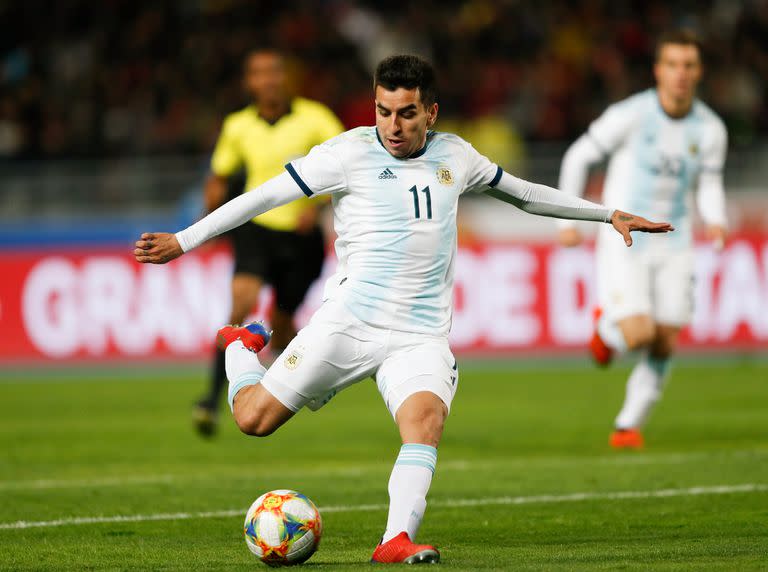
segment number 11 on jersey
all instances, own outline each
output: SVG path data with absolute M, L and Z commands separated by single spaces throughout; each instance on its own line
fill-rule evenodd
M 414 212 L 415 218 L 420 218 L 420 204 L 417 187 L 415 185 L 409 189 L 409 192 L 413 194 Z M 431 194 L 428 186 L 420 191 L 425 195 L 426 199 L 427 219 L 432 219 L 432 213 Z

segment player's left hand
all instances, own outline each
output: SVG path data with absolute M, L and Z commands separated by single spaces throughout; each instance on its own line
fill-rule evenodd
M 611 219 L 612 226 L 624 237 L 625 244 L 629 247 L 633 242 L 629 232 L 636 231 L 654 233 L 665 233 L 675 230 L 670 223 L 654 223 L 642 217 L 636 216 L 616 209 Z
M 175 235 L 170 233 L 143 233 L 140 239 L 135 244 L 134 256 L 137 261 L 141 263 L 164 264 L 182 255 L 183 251 L 177 240 Z

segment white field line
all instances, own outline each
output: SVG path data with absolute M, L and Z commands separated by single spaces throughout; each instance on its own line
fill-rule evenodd
M 441 462 L 438 465 L 440 472 L 451 471 L 461 472 L 471 470 L 525 467 L 559 467 L 592 465 L 666 465 L 681 464 L 696 460 L 762 457 L 768 456 L 768 451 L 746 449 L 717 452 L 705 452 L 617 455 L 586 457 L 561 457 L 517 458 L 480 461 L 455 459 Z M 239 471 L 230 473 L 192 474 L 188 473 L 178 474 L 119 475 L 111 476 L 64 479 L 28 479 L 0 481 L 0 491 L 27 490 L 41 490 L 75 488 L 89 488 L 154 484 L 167 484 L 187 482 L 202 482 L 215 479 L 236 479 L 244 473 Z M 302 471 L 302 475 L 311 476 L 336 477 L 354 477 L 391 470 L 391 464 L 360 464 L 344 467 L 322 467 Z M 295 470 L 288 467 L 282 469 L 274 469 L 257 473 L 258 478 L 279 477 L 283 475 L 295 475 Z
M 685 488 L 644 491 L 586 492 L 556 495 L 551 494 L 513 497 L 494 497 L 474 499 L 457 499 L 437 500 L 430 502 L 430 506 L 440 508 L 511 505 L 544 504 L 598 500 L 626 500 L 745 493 L 768 492 L 768 484 L 750 483 L 738 485 L 704 486 Z M 240 516 L 245 514 L 246 508 L 203 512 L 190 512 L 82 517 L 70 517 L 46 521 L 21 521 L 0 523 L 0 530 L 59 527 L 69 525 L 163 521 L 217 518 Z M 320 508 L 321 513 L 384 511 L 389 506 L 385 504 L 361 504 L 359 505 L 334 505 Z

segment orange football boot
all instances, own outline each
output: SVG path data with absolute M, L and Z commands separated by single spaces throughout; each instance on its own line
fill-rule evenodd
M 379 544 L 375 550 L 372 557 L 371 562 L 376 563 L 390 563 L 421 564 L 438 563 L 440 559 L 439 551 L 434 546 L 415 544 L 409 539 L 408 533 L 404 531 L 399 534 L 385 543 Z
M 597 365 L 601 367 L 607 367 L 611 362 L 615 351 L 611 348 L 603 341 L 598 332 L 597 327 L 598 322 L 602 314 L 602 309 L 598 307 L 594 309 L 594 332 L 589 344 L 589 348 L 593 358 Z
M 611 447 L 618 449 L 642 449 L 644 446 L 644 439 L 639 429 L 617 429 L 611 434 L 609 442 Z

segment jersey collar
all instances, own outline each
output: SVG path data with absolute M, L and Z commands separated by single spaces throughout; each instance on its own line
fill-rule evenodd
M 696 97 L 692 100 L 690 109 L 688 111 L 685 115 L 677 117 L 670 115 L 662 106 L 658 92 L 658 90 L 654 88 L 652 89 L 657 106 L 661 113 L 668 119 L 674 122 L 686 120 L 694 114 L 694 109 L 696 102 Z
M 280 116 L 275 120 L 271 122 L 267 120 L 259 114 L 258 106 L 254 103 L 251 104 L 251 108 L 255 115 L 258 120 L 270 126 L 274 126 L 284 118 L 292 114 L 294 105 L 293 99 L 289 99 L 288 106 L 284 114 Z
M 435 131 L 429 130 L 427 134 L 424 146 L 415 152 L 408 156 L 401 159 L 414 159 L 422 156 L 426 152 L 429 141 L 434 132 Z M 377 126 L 374 126 L 374 130 L 378 141 L 384 150 L 389 154 L 380 137 Z

